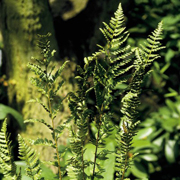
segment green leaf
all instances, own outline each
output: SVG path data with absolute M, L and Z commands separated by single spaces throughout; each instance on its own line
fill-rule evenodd
M 47 179 L 48 180 L 54 180 L 58 179 L 54 177 L 56 176 L 52 171 L 52 170 L 43 164 L 41 164 L 41 167 L 42 171 L 41 176 L 45 178 L 45 180 Z
M 162 120 L 162 126 L 166 131 L 173 132 L 176 127 L 180 124 L 180 119 L 178 118 L 173 118 L 169 117 L 167 118 Z
M 176 6 L 180 6 L 180 1 L 178 0 L 171 0 L 172 3 Z
M 114 171 L 115 159 L 115 155 L 112 153 L 111 153 L 107 155 L 108 158 L 105 162 L 104 160 L 104 164 L 103 168 L 105 169 L 105 173 L 104 171 L 102 174 L 104 178 L 104 180 L 109 180 L 113 179 L 114 175 Z M 110 143 L 106 144 L 106 149 L 110 151 L 114 151 L 115 150 L 115 146 L 113 142 L 108 142 Z
M 173 113 L 177 113 L 177 111 L 175 103 L 173 102 L 169 99 L 168 100 L 167 98 L 166 103 L 168 107 L 172 112 Z
M 8 114 L 10 114 L 15 118 L 22 129 L 25 129 L 25 126 L 23 122 L 23 118 L 21 114 L 12 108 L 3 104 L 0 104 L 0 120 L 4 120 Z
M 165 156 L 167 160 L 169 163 L 173 163 L 176 162 L 176 158 L 178 154 L 179 149 L 178 146 L 178 142 L 175 140 L 167 140 L 165 146 Z
M 134 138 L 135 139 L 147 139 L 149 135 L 150 136 L 154 131 L 155 133 L 156 128 L 154 127 L 149 127 L 141 129 L 140 129 L 137 134 Z
M 170 63 L 166 63 L 168 64 L 165 64 L 165 67 L 164 65 L 160 71 L 160 73 L 164 74 L 165 71 L 169 68 L 171 64 Z
M 140 157 L 145 160 L 148 161 L 157 161 L 158 159 L 158 157 L 156 155 L 152 154 L 146 154 L 138 156 L 139 157 Z
M 139 149 L 152 147 L 152 146 L 149 140 L 145 139 L 141 140 L 133 140 L 134 153 L 135 151 L 136 153 Z
M 168 49 L 168 50 L 165 56 L 165 61 L 169 63 L 170 63 L 171 59 L 174 57 L 175 53 L 176 52 L 171 49 Z
M 147 172 L 145 168 L 140 162 L 134 161 L 134 163 L 132 167 L 131 166 L 131 171 L 134 176 L 142 179 L 143 178 L 149 177 L 148 176 Z
M 168 93 L 163 96 L 167 98 L 168 97 L 173 97 L 178 96 L 178 92 L 175 90 L 171 88 L 168 88 L 169 92 L 170 93 Z
M 153 141 L 153 144 L 157 145 L 161 150 L 163 148 L 163 144 L 165 137 L 165 136 L 161 136 L 159 137 Z

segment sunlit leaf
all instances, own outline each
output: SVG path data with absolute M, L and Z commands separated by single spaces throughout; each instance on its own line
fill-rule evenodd
M 176 158 L 179 150 L 178 146 L 178 142 L 175 140 L 167 140 L 165 146 L 165 156 L 167 160 L 169 163 L 173 163 L 176 162 Z
M 10 114 L 15 118 L 22 129 L 25 129 L 25 124 L 23 122 L 23 118 L 21 114 L 12 108 L 3 104 L 0 104 L 0 120 L 4 120 L 8 114 Z
M 147 161 L 157 161 L 158 159 L 158 157 L 156 155 L 152 154 L 146 154 L 138 156 Z
M 131 167 L 131 171 L 133 175 L 137 177 L 142 179 L 143 178 L 149 177 L 148 176 L 148 174 L 144 166 L 140 163 L 136 161 L 134 161 L 134 165 Z
M 135 139 L 147 139 L 149 135 L 150 135 L 157 129 L 154 127 L 146 127 L 148 128 L 140 129 L 135 137 Z

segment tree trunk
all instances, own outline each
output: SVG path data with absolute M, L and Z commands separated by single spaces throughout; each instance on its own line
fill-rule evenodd
M 49 118 L 45 111 L 41 108 L 39 104 L 25 103 L 30 99 L 41 96 L 37 93 L 37 89 L 32 86 L 29 79 L 32 75 L 32 74 L 27 67 L 27 65 L 30 60 L 31 56 L 38 58 L 40 58 L 40 52 L 36 45 L 37 43 L 37 34 L 47 34 L 49 31 L 52 35 L 50 40 L 52 49 L 56 49 L 58 51 L 58 47 L 56 42 L 53 24 L 53 20 L 50 12 L 49 5 L 47 0 L 2 0 L 0 6 L 1 22 L 3 39 L 4 45 L 4 51 L 6 62 L 6 74 L 8 78 L 8 95 L 9 105 L 17 110 L 23 114 L 24 119 L 31 118 L 42 118 L 48 121 Z M 28 125 L 26 132 L 23 134 L 28 138 L 46 137 L 46 138 L 50 139 L 51 137 L 50 131 L 40 124 L 36 124 L 34 125 Z M 68 85 L 61 90 L 60 95 L 65 96 L 67 92 L 72 90 L 73 86 L 67 81 L 73 76 L 73 72 L 75 69 L 75 64 L 70 63 L 66 70 L 66 80 Z M 42 150 L 41 153 L 41 157 L 45 160 L 52 160 L 53 154 L 51 149 L 47 151 L 47 148 L 39 147 L 38 150 Z M 64 106 L 65 106 L 62 110 L 64 115 L 57 119 L 57 124 L 64 119 L 63 118 L 69 114 L 69 111 L 67 107 L 67 101 Z M 63 143 L 66 143 L 67 132 L 63 137 Z M 54 61 L 53 63 L 58 67 L 60 63 Z M 57 55 L 54 59 L 58 60 L 58 52 Z
M 37 38 L 37 34 L 45 34 L 50 31 L 53 34 L 51 39 L 51 43 L 54 47 L 53 48 L 57 49 L 57 44 L 54 35 L 53 21 L 49 9 L 47 0 L 15 0 L 17 1 L 11 0 L 4 0 L 1 5 L 2 31 L 3 36 L 4 48 L 6 63 L 6 73 L 9 79 L 8 95 L 10 106 L 16 102 L 16 107 L 19 111 L 23 111 L 24 104 L 29 98 L 28 92 L 29 82 L 28 77 L 29 71 L 26 64 L 30 61 L 30 56 L 39 57 L 39 50 L 36 45 Z

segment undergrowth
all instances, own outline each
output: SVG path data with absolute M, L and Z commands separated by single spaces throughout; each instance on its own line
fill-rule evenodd
M 103 22 L 104 26 L 101 30 L 107 42 L 105 46 L 98 45 L 99 50 L 88 57 L 84 58 L 84 67 L 77 66 L 78 76 L 75 77 L 79 86 L 77 92 L 71 92 L 54 106 L 55 98 L 57 93 L 63 85 L 63 79 L 57 87 L 56 82 L 58 78 L 61 78 L 61 74 L 67 62 L 64 62 L 60 69 L 54 72 L 55 67 L 50 68 L 50 63 L 55 51 L 50 52 L 50 43 L 48 39 L 50 34 L 44 35 L 39 35 L 40 40 L 37 45 L 41 48 L 42 60 L 33 58 L 33 63 L 29 63 L 28 67 L 34 72 L 35 76 L 31 78 L 32 82 L 47 100 L 47 104 L 43 103 L 41 99 L 35 98 L 28 101 L 35 102 L 40 104 L 49 115 L 51 122 L 49 125 L 44 119 L 29 119 L 24 122 L 29 123 L 41 123 L 48 128 L 53 139 L 39 138 L 35 140 L 26 140 L 20 135 L 18 136 L 19 146 L 19 158 L 27 163 L 26 174 L 34 180 L 45 179 L 42 175 L 41 163 L 54 165 L 58 169 L 58 173 L 53 178 L 61 180 L 67 175 L 70 180 L 103 179 L 104 168 L 100 162 L 108 160 L 108 154 L 114 154 L 115 158 L 115 180 L 129 180 L 125 176 L 125 172 L 130 168 L 136 155 L 131 152 L 133 145 L 132 141 L 137 132 L 137 127 L 140 122 L 137 115 L 138 113 L 137 109 L 140 103 L 139 99 L 142 89 L 142 83 L 145 77 L 150 74 L 149 67 L 156 59 L 160 57 L 157 52 L 163 48 L 160 43 L 162 31 L 162 21 L 158 26 L 140 47 L 132 48 L 127 43 L 129 32 L 126 30 L 123 11 L 120 5 L 108 24 Z M 16 171 L 16 164 L 14 163 L 11 151 L 11 144 L 6 128 L 7 124 L 5 119 L 0 134 L 0 167 L 3 171 L 4 176 L 10 179 L 21 179 L 21 170 Z M 63 167 L 61 162 L 66 149 L 60 152 L 58 149 L 58 140 L 66 127 L 69 129 L 70 146 L 72 155 Z M 54 161 L 42 162 L 31 145 L 39 145 L 50 146 L 54 151 Z M 71 115 L 62 125 L 55 126 L 55 119 L 59 109 L 65 98 L 68 98 Z M 114 112 L 112 106 L 115 102 L 120 101 L 119 97 L 122 97 L 121 102 L 121 109 L 122 117 L 119 118 L 119 125 L 114 125 L 112 121 Z M 106 149 L 106 139 L 115 131 L 116 133 L 116 149 L 113 151 Z M 85 158 L 86 144 L 92 144 L 95 148 L 91 155 L 94 160 L 89 160 Z M 126 83 L 126 88 L 118 91 L 118 87 Z M 95 136 L 92 135 L 91 130 L 92 125 L 96 130 Z

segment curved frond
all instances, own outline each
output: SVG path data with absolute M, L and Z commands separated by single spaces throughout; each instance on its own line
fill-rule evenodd
M 136 58 L 138 59 L 140 58 L 142 62 L 143 61 L 146 66 L 151 64 L 154 60 L 160 57 L 158 53 L 157 55 L 157 51 L 161 50 L 162 49 L 166 47 L 162 46 L 161 45 L 160 40 L 162 40 L 161 35 L 162 35 L 163 27 L 162 29 L 163 24 L 162 20 L 158 25 L 158 26 L 147 39 L 145 43 L 140 45 L 141 46 L 139 51 L 140 57 L 137 52 L 136 53 Z
M 39 122 L 43 124 L 47 127 L 52 131 L 53 131 L 53 127 L 49 124 L 46 122 L 44 121 L 46 120 L 40 119 L 28 119 L 23 122 L 25 123 L 30 123 Z

